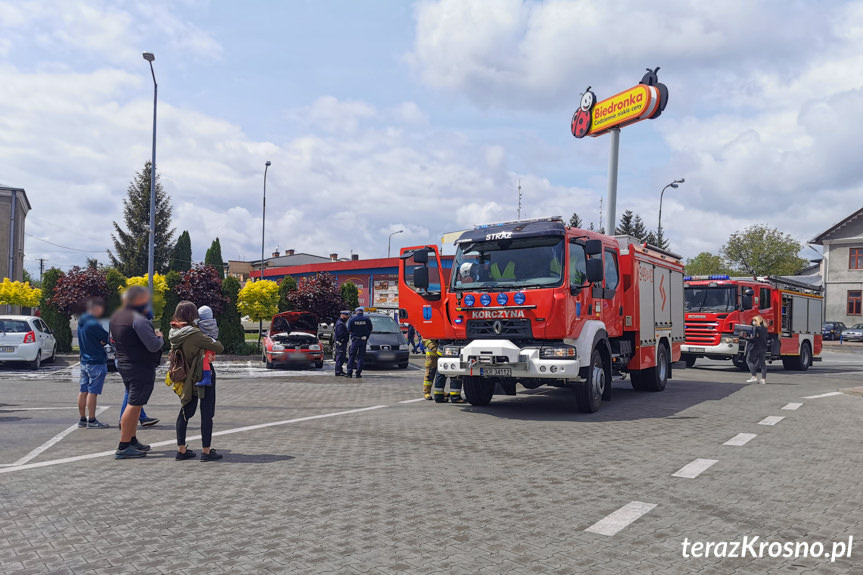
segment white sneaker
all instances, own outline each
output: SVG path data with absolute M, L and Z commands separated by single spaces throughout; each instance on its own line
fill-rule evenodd
M 760 384 L 766 384 L 766 379 L 759 379 L 758 382 Z
M 745 384 L 746 383 L 755 383 L 759 382 L 759 379 L 755 377 L 751 377 L 750 379 L 746 380 Z

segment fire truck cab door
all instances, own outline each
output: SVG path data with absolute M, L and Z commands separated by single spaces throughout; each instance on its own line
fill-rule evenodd
M 446 310 L 447 278 L 436 246 L 415 246 L 401 249 L 399 276 L 399 306 L 401 310 L 402 319 L 412 325 L 424 338 L 439 339 L 450 337 L 452 331 Z

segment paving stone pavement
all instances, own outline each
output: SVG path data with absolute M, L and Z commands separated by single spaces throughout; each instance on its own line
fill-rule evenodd
M 224 573 L 447 574 L 594 574 L 863 573 L 858 553 L 833 563 L 824 559 L 699 559 L 682 557 L 682 541 L 735 541 L 751 535 L 770 541 L 840 541 L 863 536 L 862 398 L 845 394 L 810 400 L 802 397 L 861 385 L 862 354 L 833 353 L 807 373 L 771 368 L 768 386 L 744 385 L 742 373 L 715 361 L 677 372 L 664 394 L 635 393 L 626 382 L 615 383 L 614 399 L 595 414 L 577 414 L 571 390 L 543 388 L 496 400 L 487 408 L 402 402 L 418 397 L 421 372 L 369 371 L 361 382 L 310 373 L 259 377 L 239 370 L 218 382 L 216 431 L 377 406 L 382 408 L 217 436 L 213 445 L 227 456 L 221 463 L 174 462 L 172 446 L 158 447 L 144 460 L 116 461 L 106 456 L 18 470 L 7 466 L 74 423 L 75 410 L 19 410 L 70 405 L 75 396 L 74 369 L 35 378 L 19 378 L 15 371 L 0 371 L 0 465 L 0 528 L 0 574 Z M 36 464 L 111 450 L 118 440 L 115 430 L 77 430 L 30 462 Z M 158 385 L 148 411 L 163 422 L 138 434 L 146 442 L 171 441 L 178 403 L 167 387 Z M 656 504 L 655 508 L 611 537 L 584 530 L 633 500 Z M 123 387 L 115 382 L 106 385 L 104 420 L 115 425 Z M 671 474 L 699 457 L 719 461 L 694 479 L 675 478 Z M 758 435 L 743 447 L 722 444 L 740 432 Z M 774 427 L 757 424 L 769 414 L 786 417 Z M 780 408 L 791 401 L 804 403 L 796 412 Z

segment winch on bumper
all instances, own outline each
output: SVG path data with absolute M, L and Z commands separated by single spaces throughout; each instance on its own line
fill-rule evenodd
M 574 347 L 561 344 L 540 345 L 521 347 L 507 340 L 475 340 L 467 343 L 454 343 L 441 346 L 443 355 L 438 361 L 438 371 L 448 377 L 471 376 L 479 376 L 520 379 L 521 378 L 578 379 L 580 365 L 577 352 Z

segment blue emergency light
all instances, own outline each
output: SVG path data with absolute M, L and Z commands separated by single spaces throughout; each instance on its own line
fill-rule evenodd
M 483 306 L 487 306 L 491 304 L 491 297 L 489 294 L 485 293 L 480 296 L 480 301 Z
M 517 305 L 521 305 L 525 303 L 526 299 L 526 298 L 525 294 L 521 292 L 518 292 L 514 294 L 513 299 L 515 304 Z
M 497 303 L 502 306 L 506 305 L 508 301 L 508 297 L 506 293 L 499 293 L 496 298 Z
M 463 299 L 464 305 L 470 307 L 474 306 L 475 302 L 475 297 L 470 294 L 466 294 Z

